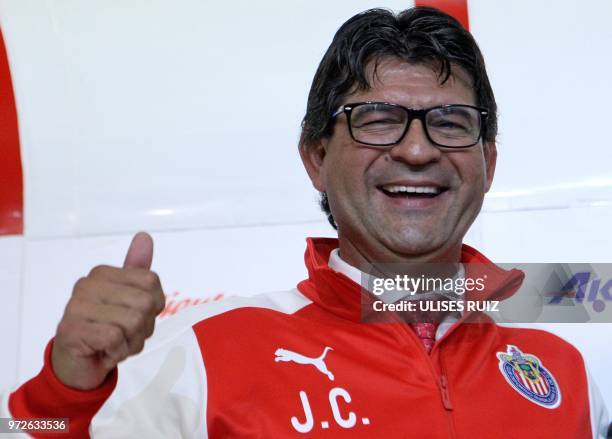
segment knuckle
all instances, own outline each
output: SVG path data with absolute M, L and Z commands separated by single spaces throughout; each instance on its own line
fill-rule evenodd
M 144 294 L 139 300 L 139 308 L 145 313 L 149 313 L 147 314 L 153 313 L 156 307 L 156 304 L 154 298 L 149 294 Z
M 147 289 L 151 290 L 155 289 L 160 285 L 160 281 L 159 277 L 156 272 L 151 271 L 149 271 L 143 275 L 143 281 Z
M 88 277 L 98 277 L 104 274 L 104 273 L 108 268 L 108 266 L 104 265 L 100 265 L 93 267 L 90 271 Z
M 90 284 L 90 279 L 87 277 L 82 277 L 77 280 L 77 281 L 74 286 L 73 291 L 73 295 L 79 295 L 86 291 L 87 291 L 88 287 Z
M 72 326 L 73 326 L 68 319 L 64 318 L 60 321 L 60 322 L 57 327 L 56 334 L 57 336 L 61 336 L 66 335 L 72 333 Z
M 64 312 L 64 316 L 67 317 L 72 317 L 78 315 L 80 307 L 80 301 L 77 297 L 73 297 L 66 305 Z
M 75 306 L 75 300 L 70 300 L 66 305 L 64 312 L 64 318 L 60 324 L 64 322 L 66 317 L 70 317 L 74 315 L 76 313 Z

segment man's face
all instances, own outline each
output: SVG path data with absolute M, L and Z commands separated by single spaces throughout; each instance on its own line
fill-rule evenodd
M 483 144 L 482 140 L 475 146 L 460 150 L 440 149 L 428 140 L 420 121 L 414 119 L 402 142 L 390 149 L 384 150 L 368 147 L 353 140 L 349 133 L 346 114 L 337 117 L 333 135 L 316 146 L 302 151 L 302 157 L 308 172 L 316 188 L 327 193 L 332 212 L 338 227 L 341 255 L 348 262 L 359 267 L 367 262 L 396 262 L 409 258 L 415 260 L 458 260 L 463 237 L 480 210 L 485 192 L 489 189 L 494 173 L 496 153 L 494 144 Z M 390 57 L 379 64 L 376 77 L 370 80 L 371 88 L 363 91 L 357 91 L 344 99 L 342 103 L 377 101 L 400 104 L 408 108 L 420 109 L 447 104 L 476 104 L 470 78 L 462 69 L 454 67 L 453 74 L 444 85 L 440 85 L 437 73 L 425 65 L 413 65 Z M 441 192 L 434 196 L 422 194 L 392 194 L 393 189 L 402 186 L 432 188 Z

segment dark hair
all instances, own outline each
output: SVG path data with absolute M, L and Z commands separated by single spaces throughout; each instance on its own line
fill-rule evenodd
M 379 62 L 384 58 L 395 57 L 413 64 L 426 64 L 438 71 L 441 85 L 452 75 L 451 65 L 458 65 L 471 76 L 476 97 L 476 105 L 487 108 L 490 113 L 486 120 L 482 136 L 485 141 L 495 141 L 497 133 L 497 107 L 492 89 L 486 72 L 483 56 L 472 35 L 452 16 L 431 7 L 415 7 L 396 14 L 386 9 L 371 9 L 354 16 L 344 23 L 336 33 L 315 74 L 308 97 L 306 113 L 303 119 L 300 147 L 308 147 L 333 134 L 333 125 L 331 115 L 340 105 L 343 98 L 356 89 L 367 90 L 370 86 L 366 69 L 370 63 L 374 62 L 374 75 Z M 329 207 L 327 196 L 323 192 L 320 203 L 332 227 L 337 228 Z

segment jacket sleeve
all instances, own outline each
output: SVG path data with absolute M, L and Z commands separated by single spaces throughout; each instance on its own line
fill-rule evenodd
M 80 391 L 66 386 L 58 380 L 52 369 L 50 358 L 53 341 L 51 339 L 45 351 L 44 365 L 39 374 L 22 385 L 13 392 L 5 396 L 2 406 L 2 417 L 17 419 L 69 418 L 67 434 L 55 434 L 36 432 L 29 433 L 29 437 L 42 438 L 52 437 L 77 438 L 87 437 L 87 433 L 91 420 L 95 414 L 112 393 L 117 381 L 117 370 L 113 371 L 100 387 L 92 391 Z
M 602 396 L 592 376 L 587 367 L 587 378 L 589 386 L 588 393 L 589 391 L 589 397 L 591 421 L 592 431 L 594 439 L 604 439 L 608 438 L 608 430 L 610 426 L 610 422 L 609 415 Z
M 156 328 L 155 335 L 147 341 L 143 352 L 121 363 L 118 369 L 110 375 L 102 386 L 92 391 L 80 391 L 67 387 L 57 379 L 50 364 L 51 341 L 45 351 L 45 365 L 39 374 L 13 392 L 4 396 L 2 417 L 22 418 L 69 418 L 69 434 L 35 434 L 21 437 L 50 438 L 60 439 L 65 438 L 157 438 L 179 437 L 188 438 L 206 438 L 206 374 L 200 349 L 193 329 L 178 322 L 164 321 Z
M 163 337 L 154 337 L 147 342 L 148 345 L 142 353 L 127 360 L 119 366 L 117 388 L 92 420 L 91 427 L 91 435 L 94 439 L 145 438 L 206 438 L 207 381 L 202 355 L 193 329 L 191 327 L 178 336 L 167 339 Z

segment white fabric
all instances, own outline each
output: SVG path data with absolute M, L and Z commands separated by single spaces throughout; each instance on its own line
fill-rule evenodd
M 594 439 L 606 439 L 610 421 L 608 413 L 602 396 L 590 373 L 588 367 L 586 367 L 589 390 L 590 413 L 592 430 Z

